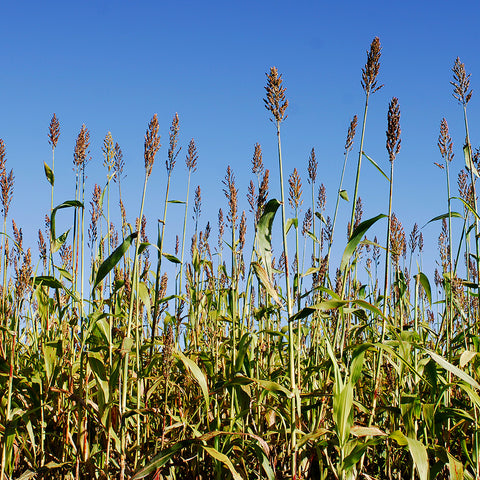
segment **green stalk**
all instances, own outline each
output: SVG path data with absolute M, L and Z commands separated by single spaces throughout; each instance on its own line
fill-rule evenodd
M 280 127 L 281 122 L 277 119 L 276 124 L 279 167 L 281 194 L 282 220 L 282 227 L 283 245 L 285 260 L 285 276 L 287 300 L 288 330 L 289 365 L 290 387 L 292 394 L 290 409 L 291 416 L 290 447 L 292 475 L 296 477 L 297 469 L 297 460 L 296 423 L 296 397 L 297 393 L 295 363 L 295 341 L 292 322 L 290 320 L 293 314 L 290 281 L 288 251 L 287 242 L 286 219 L 285 198 L 284 191 L 283 168 L 281 144 Z
M 154 341 L 158 310 L 160 280 L 161 268 L 163 253 L 164 237 L 167 213 L 167 209 L 171 176 L 172 169 L 168 169 L 168 173 L 165 197 L 164 210 L 161 231 L 158 228 L 158 233 L 157 244 L 158 248 L 157 257 L 157 267 L 155 281 L 154 303 L 153 312 L 151 336 L 150 355 L 149 363 L 151 362 L 153 354 Z M 182 248 L 182 256 L 183 254 L 183 246 Z M 182 259 L 182 266 L 183 264 L 183 257 Z
M 352 210 L 351 215 L 349 237 L 351 237 L 354 228 L 355 212 L 357 199 L 360 174 L 362 160 L 363 154 L 363 149 L 365 133 L 369 98 L 370 94 L 370 90 L 367 90 L 366 93 L 364 110 L 362 128 L 361 136 L 360 141 L 360 147 L 358 157 L 356 176 L 355 184 L 354 189 L 354 194 L 352 200 Z M 346 158 L 345 163 L 346 165 Z M 338 204 L 338 198 L 337 201 Z
M 131 335 L 133 319 L 133 311 L 138 304 L 138 300 L 135 302 L 138 290 L 138 252 L 141 241 L 140 236 L 137 236 L 135 244 L 135 251 L 133 261 L 132 282 L 131 280 L 132 287 L 127 325 L 127 329 L 125 339 L 130 339 Z M 129 362 L 129 351 L 126 351 L 123 363 L 123 375 L 120 410 L 120 416 L 123 417 L 126 412 L 126 407 L 128 386 L 129 370 L 128 366 Z M 141 204 L 139 219 L 143 218 L 143 214 L 148 176 L 148 172 L 146 172 L 145 176 Z M 122 462 L 124 461 L 126 453 L 126 434 L 122 432 L 121 441 Z

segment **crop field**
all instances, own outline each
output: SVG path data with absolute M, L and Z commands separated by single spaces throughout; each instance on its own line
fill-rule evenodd
M 469 130 L 470 76 L 459 58 L 452 62 L 451 91 L 459 109 L 456 121 L 465 131 L 455 142 L 463 147 L 463 158 L 454 157 L 448 122 L 439 118 L 438 145 L 432 145 L 445 182 L 439 186 L 446 198 L 432 222 L 438 230 L 437 268 L 432 279 L 421 270 L 425 242 L 420 224 L 407 233 L 395 213 L 395 163 L 402 155 L 401 109 L 397 97 L 390 100 L 384 131 L 369 131 L 368 111 L 377 108 L 374 95 L 383 86 L 380 80 L 382 47 L 376 36 L 367 50 L 366 62 L 358 77 L 364 96 L 364 111 L 352 118 L 339 149 L 338 184 L 329 186 L 328 209 L 315 151 L 292 171 L 283 170 L 281 133 L 289 112 L 288 95 L 282 74 L 274 66 L 266 73 L 264 94 L 265 118 L 278 145 L 277 168 L 265 169 L 260 142 L 253 147 L 247 211 L 241 211 L 234 165 L 225 165 L 224 202 L 216 212 L 202 212 L 202 190 L 191 182 L 200 157 L 194 140 L 180 146 L 180 118 L 174 114 L 167 139 L 160 139 L 157 114 L 147 124 L 144 143 L 144 182 L 136 204 L 125 205 L 122 193 L 124 154 L 109 132 L 103 141 L 104 178 L 96 178 L 93 193 L 86 189 L 91 131 L 83 124 L 73 150 L 75 189 L 67 199 L 56 196 L 55 153 L 63 131 L 55 114 L 47 131 L 52 157 L 44 164 L 45 178 L 37 180 L 51 189 L 44 227 L 38 231 L 38 245 L 25 245 L 21 228 L 10 213 L 15 179 L 7 158 L 7 147 L 0 137 L 0 196 L 3 225 L 0 240 L 0 479 L 209 479 L 472 480 L 480 478 L 480 282 L 480 220 L 476 187 L 480 162 L 480 151 L 472 147 Z M 373 166 L 389 185 L 389 194 L 371 219 L 363 216 L 361 192 L 373 186 L 361 180 L 363 165 Z M 378 164 L 364 151 L 365 132 L 385 139 L 387 161 Z M 166 188 L 156 221 L 144 215 L 150 189 Z M 182 191 L 171 189 L 173 176 L 184 178 Z M 155 238 L 147 238 L 147 223 L 157 226 Z M 353 186 L 343 181 L 346 172 L 356 172 Z M 167 235 L 177 239 L 173 251 L 164 242 Z M 172 221 L 172 208 L 181 213 L 181 221 Z M 67 229 L 59 224 L 69 218 Z

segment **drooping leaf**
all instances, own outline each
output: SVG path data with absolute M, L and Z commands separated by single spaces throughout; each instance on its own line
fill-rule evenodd
M 466 350 L 461 354 L 459 362 L 460 367 L 463 368 L 477 355 L 477 352 L 468 350 Z
M 410 437 L 406 437 L 406 438 L 410 452 L 420 478 L 420 480 L 429 480 L 429 464 L 427 451 L 425 446 L 419 441 Z
M 211 456 L 222 463 L 227 466 L 231 473 L 234 480 L 243 480 L 242 476 L 240 475 L 234 467 L 230 459 L 224 454 L 212 447 L 202 446 L 203 449 Z
M 463 464 L 454 457 L 451 453 L 447 451 L 448 461 L 449 459 L 449 464 L 450 480 L 463 480 L 464 476 L 464 473 Z
M 258 256 L 261 258 L 269 278 L 272 279 L 272 268 L 271 270 L 272 253 L 271 238 L 273 221 L 277 210 L 281 203 L 275 199 L 271 199 L 265 206 L 262 214 L 257 225 L 257 232 L 256 232 L 258 247 Z
M 175 453 L 191 444 L 192 444 L 193 440 L 183 440 L 176 443 L 172 446 L 166 449 L 161 452 L 155 457 L 143 468 L 136 473 L 132 478 L 132 480 L 139 480 L 147 476 L 164 465 L 172 458 Z
M 363 152 L 362 153 L 370 162 L 385 178 L 390 184 L 390 179 L 383 171 L 375 161 L 367 155 L 365 154 L 367 153 Z
M 376 436 L 387 436 L 387 434 L 377 427 L 373 426 L 372 427 L 368 427 L 356 425 L 355 425 L 351 427 L 350 432 L 353 435 L 357 437 Z
M 198 366 L 193 360 L 186 356 L 179 350 L 174 355 L 181 360 L 185 366 L 192 374 L 200 386 L 202 391 L 206 406 L 207 410 L 209 405 L 209 393 L 207 381 L 205 376 L 201 370 Z
M 427 295 L 427 299 L 430 305 L 432 304 L 431 291 L 431 289 L 429 281 L 427 277 L 424 273 L 420 272 L 417 276 L 418 276 L 418 279 L 424 290 L 426 295 Z
M 467 383 L 474 388 L 480 389 L 480 384 L 467 373 L 452 364 L 438 354 L 425 348 L 425 352 L 440 366 L 451 373 Z
M 456 212 L 451 212 L 450 215 L 448 212 L 446 213 L 433 218 L 425 224 L 422 228 L 423 228 L 430 223 L 440 220 L 446 219 L 450 217 L 449 216 L 451 216 L 451 218 L 464 218 L 460 213 Z
M 132 243 L 134 239 L 138 236 L 138 232 L 134 232 L 124 239 L 121 245 L 117 247 L 113 253 L 101 264 L 97 272 L 92 291 L 93 292 L 97 286 L 119 262 Z
M 289 218 L 286 223 L 286 230 L 287 234 L 288 234 L 292 226 L 294 226 L 296 230 L 298 227 L 298 218 Z
M 278 296 L 278 294 L 274 287 L 266 270 L 257 262 L 252 262 L 251 266 L 253 269 L 259 281 L 264 287 L 270 296 L 277 304 L 281 306 L 281 302 Z
M 379 220 L 388 216 L 384 214 L 380 214 L 380 215 L 364 221 L 359 224 L 354 230 L 347 245 L 343 254 L 340 266 L 340 271 L 344 271 L 349 262 L 351 257 L 362 238 L 371 226 Z
M 72 207 L 77 208 L 82 208 L 84 207 L 82 202 L 75 200 L 70 200 L 64 202 L 53 209 L 51 214 L 50 223 L 50 233 L 52 241 L 52 250 L 55 252 L 60 248 L 61 244 L 58 244 L 56 236 L 55 227 L 55 221 L 58 210 Z M 65 235 L 63 242 L 65 241 L 67 232 L 61 236 Z M 57 250 L 53 250 L 54 246 L 58 246 Z
M 466 168 L 470 171 L 478 178 L 479 174 L 472 160 L 472 153 L 470 145 L 468 143 L 464 145 L 463 150 Z

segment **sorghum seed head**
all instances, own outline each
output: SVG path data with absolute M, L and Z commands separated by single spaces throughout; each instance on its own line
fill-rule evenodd
M 345 145 L 345 155 L 352 148 L 357 126 L 357 115 L 354 115 L 354 116 L 351 122 L 348 130 L 347 137 Z
M 440 152 L 442 156 L 446 162 L 451 162 L 454 156 L 453 151 L 452 153 L 453 146 L 451 138 L 449 134 L 449 130 L 447 122 L 444 117 L 441 122 L 439 135 L 438 140 L 438 145 Z
M 88 161 L 87 156 L 89 152 L 88 148 L 90 144 L 90 134 L 88 130 L 84 124 L 83 124 L 77 138 L 76 143 L 74 154 L 74 164 L 77 168 L 81 168 L 85 166 L 86 162 Z
M 308 181 L 310 184 L 314 184 L 316 180 L 318 163 L 317 162 L 314 148 L 312 148 L 309 159 L 308 170 Z
M 291 207 L 296 211 L 303 202 L 301 198 L 302 194 L 302 185 L 300 177 L 296 168 L 295 167 L 293 172 L 290 176 L 288 181 L 289 183 L 289 202 Z
M 453 96 L 463 105 L 466 106 L 470 100 L 472 95 L 472 90 L 469 91 L 470 81 L 470 74 L 466 75 L 465 67 L 464 63 L 461 63 L 458 56 L 455 61 L 454 66 L 452 69 L 453 75 L 453 79 L 450 83 L 454 88 Z
M 175 165 L 176 158 L 181 150 L 175 151 L 178 142 L 179 124 L 179 120 L 178 113 L 176 113 L 172 121 L 170 129 L 168 159 L 166 162 L 166 167 L 168 172 L 172 171 Z
M 389 158 L 390 162 L 394 161 L 396 156 L 400 150 L 401 142 L 400 135 L 401 131 L 400 126 L 400 111 L 398 103 L 398 98 L 393 97 L 389 105 L 388 114 L 388 126 L 386 134 L 387 138 L 386 143 L 386 147 L 389 154 Z
M 264 168 L 262 156 L 262 152 L 261 147 L 259 143 L 256 143 L 254 147 L 254 154 L 252 160 L 252 173 L 253 173 L 259 177 L 259 176 L 263 174 Z
M 267 78 L 267 85 L 265 86 L 266 94 L 266 98 L 264 101 L 266 109 L 271 112 L 273 117 L 271 120 L 279 123 L 288 117 L 285 116 L 286 109 L 288 106 L 288 101 L 285 97 L 286 88 L 282 86 L 282 76 L 278 74 L 278 71 L 276 67 L 271 67 L 269 74 L 266 74 Z
M 145 168 L 147 177 L 149 177 L 151 174 L 155 157 L 160 147 L 159 125 L 157 115 L 155 113 L 149 124 L 149 126 L 145 135 L 144 148 L 144 152 Z
M 377 86 L 377 83 L 376 79 L 378 75 L 380 66 L 381 48 L 379 38 L 375 37 L 371 44 L 370 49 L 367 53 L 367 61 L 364 68 L 362 70 L 362 79 L 361 83 L 362 87 L 367 95 L 375 92 L 380 89 L 384 85 Z
M 53 150 L 57 145 L 59 139 L 60 133 L 60 125 L 55 113 L 54 113 L 50 123 L 48 136 L 50 145 L 52 145 Z
M 189 143 L 188 151 L 186 159 L 186 165 L 188 169 L 192 172 L 195 172 L 197 167 L 197 163 L 198 157 L 197 150 L 195 144 L 194 139 L 192 138 Z

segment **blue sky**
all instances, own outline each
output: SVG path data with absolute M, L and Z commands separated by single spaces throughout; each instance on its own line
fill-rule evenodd
M 6 143 L 8 168 L 15 169 L 15 192 L 10 214 L 23 229 L 27 245 L 36 246 L 36 235 L 50 206 L 50 189 L 43 173 L 43 161 L 52 162 L 47 137 L 48 124 L 54 111 L 61 122 L 61 137 L 56 153 L 56 204 L 74 197 L 73 152 L 76 137 L 83 122 L 90 131 L 92 160 L 88 167 L 87 193 L 89 197 L 94 183 L 105 184 L 101 144 L 108 130 L 123 149 L 126 164 L 124 189 L 129 221 L 138 214 L 144 172 L 143 143 L 145 130 L 154 112 L 159 115 L 162 144 L 147 191 L 147 216 L 150 221 L 150 237 L 154 241 L 155 221 L 162 216 L 169 126 L 176 111 L 180 118 L 180 145 L 184 146 L 173 174 L 172 198 L 184 200 L 186 185 L 184 158 L 190 138 L 195 138 L 199 154 L 198 172 L 192 178 L 192 187 L 202 186 L 201 229 L 209 219 L 215 228 L 218 208 L 227 206 L 221 188 L 227 165 L 233 166 L 242 209 L 248 209 L 246 198 L 254 143 L 262 144 L 265 166 L 271 170 L 271 195 L 279 197 L 275 132 L 263 105 L 265 74 L 274 64 L 283 75 L 290 105 L 282 133 L 286 176 L 296 167 L 302 175 L 307 203 L 307 160 L 313 146 L 319 162 L 318 182 L 327 186 L 327 214 L 333 213 L 347 127 L 353 114 L 362 115 L 364 98 L 359 79 L 371 40 L 378 35 L 383 47 L 379 82 L 386 85 L 371 98 L 364 150 L 387 171 L 388 167 L 385 139 L 387 108 L 392 96 L 398 96 L 401 110 L 402 148 L 395 165 L 394 209 L 409 234 L 414 222 L 424 225 L 430 218 L 446 212 L 445 174 L 433 165 L 441 160 L 436 143 L 441 119 L 447 117 L 456 156 L 452 165 L 452 185 L 462 165 L 463 125 L 461 108 L 451 95 L 451 69 L 457 55 L 465 63 L 474 93 L 468 109 L 473 147 L 478 146 L 479 102 L 476 85 L 480 80 L 480 63 L 478 58 L 480 6 L 471 0 L 455 7 L 448 1 L 359 2 L 217 1 L 203 2 L 101 1 L 76 2 L 5 2 L 2 6 L 0 100 L 0 136 Z M 370 165 L 364 164 L 359 185 L 366 218 L 387 212 L 388 184 Z M 181 206 L 169 206 L 171 228 L 166 250 L 173 251 L 174 235 L 180 232 Z M 428 225 L 424 230 L 427 249 L 435 255 L 440 225 Z M 358 145 L 356 141 L 347 170 L 345 188 L 352 194 Z M 340 220 L 337 244 L 344 245 L 346 221 Z M 345 217 L 351 206 L 342 205 Z M 383 224 L 377 233 L 384 236 Z

